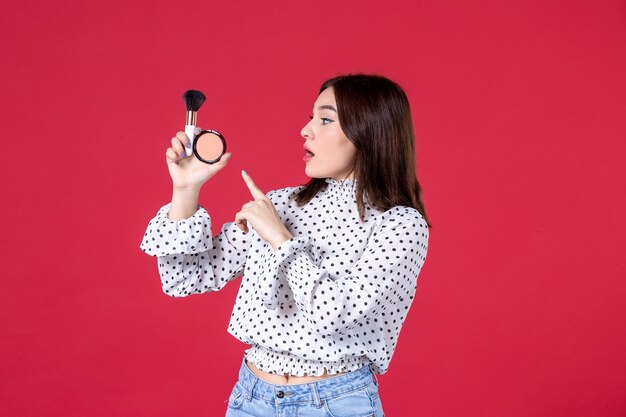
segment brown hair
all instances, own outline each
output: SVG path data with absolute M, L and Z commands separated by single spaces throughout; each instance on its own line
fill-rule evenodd
M 393 81 L 379 75 L 361 74 L 348 74 L 329 79 L 322 84 L 320 93 L 328 88 L 333 87 L 337 107 L 339 122 L 346 137 L 354 144 L 357 154 L 353 170 L 356 181 L 356 200 L 361 221 L 364 221 L 364 194 L 378 210 L 385 211 L 395 206 L 406 206 L 415 208 L 423 215 L 428 227 L 432 227 L 428 220 L 422 198 L 422 189 L 416 177 L 415 146 L 415 138 L 408 99 L 401 87 Z M 296 203 L 301 206 L 307 203 L 328 185 L 325 178 L 312 178 L 295 196 Z

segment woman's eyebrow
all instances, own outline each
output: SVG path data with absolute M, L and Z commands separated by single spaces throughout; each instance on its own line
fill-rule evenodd
M 318 108 L 318 110 L 327 109 L 331 110 L 337 113 L 337 110 L 331 105 L 320 105 Z

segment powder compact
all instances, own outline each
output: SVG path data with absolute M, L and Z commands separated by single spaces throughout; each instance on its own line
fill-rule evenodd
M 193 152 L 200 161 L 210 164 L 217 163 L 226 151 L 226 145 L 225 138 L 218 132 L 214 130 L 208 129 L 202 131 L 197 135 L 195 137 L 193 143 Z

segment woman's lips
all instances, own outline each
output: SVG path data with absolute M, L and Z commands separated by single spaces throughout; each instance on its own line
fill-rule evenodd
M 305 152 L 305 156 L 303 158 L 304 161 L 307 161 L 313 158 L 314 156 L 314 155 L 305 145 L 303 148 Z

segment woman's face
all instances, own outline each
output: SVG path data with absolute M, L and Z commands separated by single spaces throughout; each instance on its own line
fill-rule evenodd
M 326 88 L 318 97 L 314 105 L 311 120 L 302 130 L 301 134 L 305 140 L 304 146 L 305 150 L 304 158 L 306 166 L 305 171 L 307 176 L 313 178 L 332 178 L 336 180 L 347 178 L 353 178 L 353 168 L 356 156 L 356 149 L 352 142 L 345 136 L 339 123 L 333 88 Z M 307 148 L 312 154 L 305 152 Z

